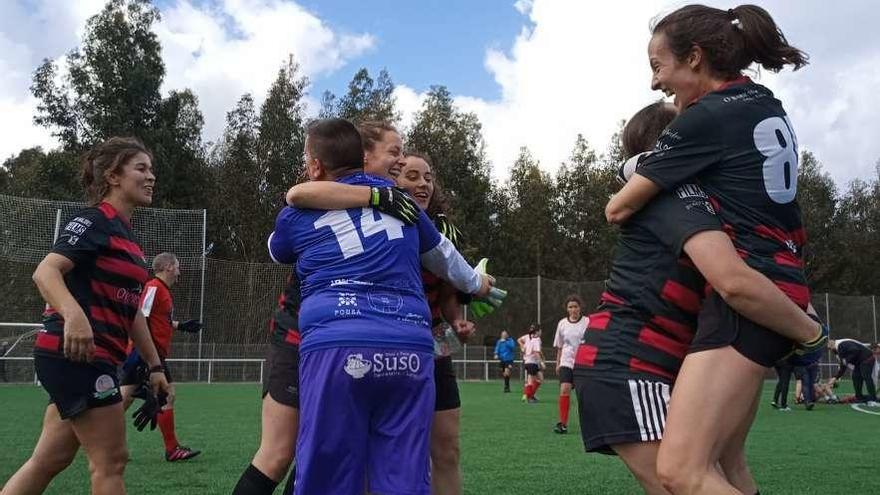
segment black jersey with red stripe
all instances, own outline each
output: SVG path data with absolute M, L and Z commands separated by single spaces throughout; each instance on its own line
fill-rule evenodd
M 444 322 L 440 298 L 440 292 L 442 287 L 446 282 L 434 274 L 426 270 L 422 270 L 422 277 L 425 294 L 431 313 L 432 320 L 431 327 L 436 329 L 438 325 Z M 460 232 L 451 222 L 445 214 L 438 214 L 434 216 L 433 220 L 438 230 L 442 233 L 454 233 L 450 235 L 443 234 L 452 242 L 456 249 L 460 250 L 462 245 L 463 237 Z M 457 294 L 460 301 L 467 299 L 467 295 Z
M 63 276 L 66 286 L 85 313 L 92 328 L 96 350 L 94 359 L 118 364 L 125 360 L 128 335 L 138 309 L 141 292 L 148 278 L 144 254 L 134 236 L 128 221 L 120 216 L 113 206 L 106 202 L 94 207 L 86 208 L 78 212 L 60 232 L 51 252 L 64 256 L 73 262 L 75 267 Z M 47 305 L 43 318 L 44 329 L 37 336 L 34 353 L 51 357 L 63 357 L 63 334 L 64 322 L 60 314 Z
M 275 343 L 285 346 L 298 347 L 301 340 L 298 321 L 301 300 L 300 281 L 296 274 L 296 269 L 294 265 L 288 278 L 284 289 L 279 297 L 277 307 L 269 324 L 271 337 Z
M 614 254 L 610 275 L 596 311 L 589 316 L 589 325 L 576 354 L 575 373 L 648 374 L 674 380 L 694 334 L 704 292 L 705 280 L 682 251 L 685 241 L 698 232 L 723 229 L 707 196 L 697 185 L 686 184 L 671 192 L 662 192 L 622 226 Z
M 745 78 L 740 78 L 699 99 L 678 116 L 662 134 L 654 151 L 636 172 L 669 191 L 681 183 L 697 181 L 712 198 L 717 212 L 739 253 L 750 266 L 768 277 L 799 306 L 806 307 L 810 298 L 803 267 L 803 249 L 806 239 L 799 206 L 796 200 L 798 164 L 798 143 L 793 127 L 781 104 L 768 89 Z

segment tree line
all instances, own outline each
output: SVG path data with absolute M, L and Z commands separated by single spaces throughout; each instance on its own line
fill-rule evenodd
M 46 60 L 34 71 L 31 90 L 39 103 L 34 122 L 49 129 L 59 142 L 57 149 L 28 148 L 5 160 L 0 168 L 0 193 L 57 200 L 83 200 L 78 181 L 78 156 L 93 144 L 113 135 L 138 135 L 153 152 L 158 183 L 153 205 L 162 208 L 208 209 L 208 241 L 216 245 L 212 257 L 253 262 L 269 261 L 264 244 L 287 188 L 302 179 L 305 114 L 304 99 L 313 89 L 294 58 L 279 61 L 279 72 L 258 109 L 251 94 L 243 94 L 227 113 L 225 130 L 215 143 L 202 140 L 204 121 L 196 95 L 188 88 L 171 89 L 164 97 L 160 91 L 166 71 L 154 26 L 161 14 L 149 0 L 110 0 L 100 12 L 88 20 L 80 46 L 73 48 L 61 62 Z M 490 256 L 493 272 L 510 277 L 543 276 L 566 280 L 602 280 L 607 274 L 618 231 L 604 221 L 604 204 L 617 187 L 614 176 L 622 154 L 617 133 L 600 151 L 580 135 L 572 145 L 571 154 L 554 175 L 543 171 L 529 150 L 522 147 L 505 181 L 492 180 L 479 118 L 458 108 L 446 86 L 432 85 L 409 127 L 402 130 L 407 147 L 428 154 L 435 163 L 435 173 L 453 205 L 452 219 L 465 234 L 468 257 Z M 848 294 L 880 294 L 880 173 L 839 190 L 814 154 L 803 150 L 799 171 L 799 199 L 809 236 L 806 259 L 807 272 L 814 291 Z M 354 74 L 344 95 L 323 92 L 319 117 L 400 121 L 391 75 L 383 69 L 374 77 L 364 67 Z

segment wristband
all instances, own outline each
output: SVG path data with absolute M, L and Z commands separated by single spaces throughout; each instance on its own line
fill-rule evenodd
M 164 367 L 161 365 L 158 365 L 150 367 L 149 372 L 150 374 L 155 373 L 160 373 L 158 372 L 164 373 Z

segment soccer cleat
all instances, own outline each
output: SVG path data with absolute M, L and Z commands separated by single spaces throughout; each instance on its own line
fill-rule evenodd
M 792 411 L 790 407 L 787 406 L 777 409 L 781 412 L 790 412 Z
M 178 445 L 175 449 L 166 452 L 165 457 L 167 462 L 172 462 L 190 459 L 199 455 L 202 451 L 194 450 L 190 449 L 190 448 Z
M 523 402 L 525 402 L 529 399 L 528 398 L 526 394 L 523 394 L 521 398 L 522 403 Z
M 537 398 L 533 397 L 532 398 L 528 398 L 527 401 L 528 404 L 536 404 L 539 402 Z
M 870 400 L 866 402 L 866 406 L 869 407 L 880 407 L 880 403 L 879 403 L 876 401 Z
M 567 427 L 566 425 L 560 422 L 558 422 L 554 428 L 553 431 L 558 434 L 565 434 L 568 432 Z
M 773 407 L 775 409 L 779 409 L 779 405 L 774 401 L 771 402 L 771 407 Z
M 815 403 L 813 402 L 808 402 L 810 403 L 806 403 L 805 408 L 806 410 L 810 411 L 814 409 Z

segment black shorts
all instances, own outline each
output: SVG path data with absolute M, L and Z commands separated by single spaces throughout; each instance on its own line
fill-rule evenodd
M 779 360 L 792 351 L 794 342 L 741 316 L 726 303 L 714 290 L 706 298 L 699 316 L 697 331 L 688 351 L 690 353 L 731 346 L 746 358 L 764 367 L 771 367 Z
M 121 371 L 120 386 L 139 385 L 149 380 L 149 368 L 146 362 L 141 359 L 138 359 L 137 363 L 126 369 L 125 368 Z M 162 359 L 161 363 L 164 369 L 165 376 L 168 383 L 172 383 L 173 379 L 168 365 L 164 359 Z
M 539 374 L 541 370 L 539 364 L 531 363 L 527 363 L 523 366 L 525 366 L 526 373 L 530 376 L 535 376 Z
M 661 440 L 664 431 L 672 385 L 670 381 L 660 377 L 634 374 L 615 376 L 596 374 L 578 374 L 574 383 L 577 397 L 579 418 L 583 443 L 586 451 L 615 455 L 611 446 L 618 444 L 657 441 Z
M 560 383 L 564 383 L 573 384 L 574 380 L 573 379 L 573 369 L 569 367 L 565 366 L 561 366 L 559 369 L 559 379 Z
M 267 356 L 263 379 L 262 398 L 269 394 L 276 402 L 299 410 L 299 391 L 298 387 L 299 371 L 299 347 L 280 343 L 272 340 L 267 349 Z
M 70 419 L 89 409 L 109 406 L 122 401 L 116 367 L 108 363 L 103 362 L 81 363 L 73 362 L 63 358 L 54 358 L 36 355 L 34 359 L 36 374 L 43 388 L 49 393 L 50 403 L 55 404 L 62 419 Z
M 434 411 L 442 411 L 460 408 L 461 404 L 459 390 L 451 356 L 445 356 L 435 359 L 434 366 L 434 374 L 436 398 Z
M 513 361 L 500 361 L 499 363 L 501 371 L 512 368 L 514 363 Z

